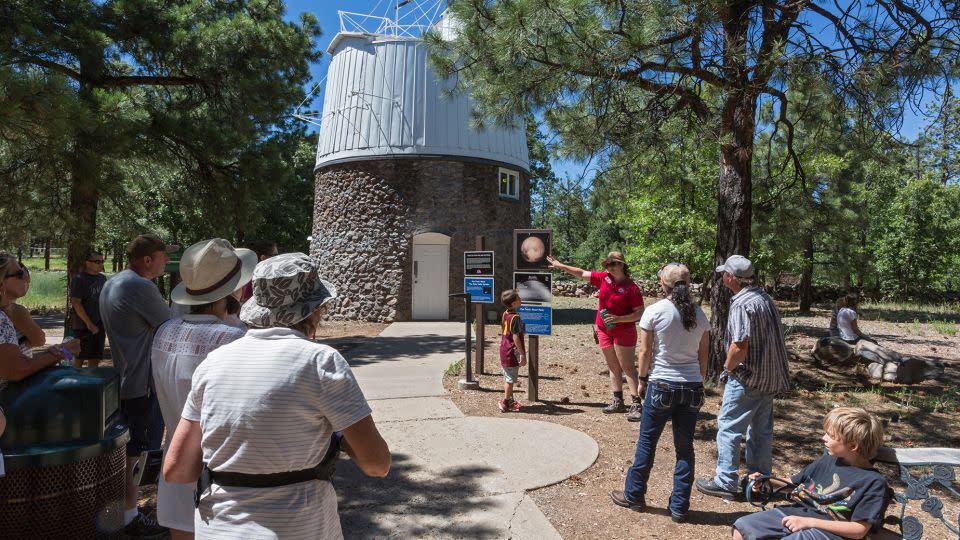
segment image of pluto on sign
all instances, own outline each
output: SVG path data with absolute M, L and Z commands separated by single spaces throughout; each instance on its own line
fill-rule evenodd
M 551 248 L 552 230 L 524 229 L 514 229 L 514 238 L 515 270 L 540 270 L 549 266 L 546 258 L 551 255 Z
M 514 288 L 524 304 L 532 304 L 549 305 L 552 301 L 552 274 L 548 273 L 518 272 L 514 272 Z

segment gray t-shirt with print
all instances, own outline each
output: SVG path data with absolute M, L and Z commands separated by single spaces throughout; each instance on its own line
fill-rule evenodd
M 156 329 L 170 317 L 170 309 L 154 283 L 140 276 L 130 269 L 126 269 L 108 280 L 101 291 L 99 300 L 100 312 L 110 345 L 112 361 L 121 376 L 120 399 L 129 399 L 146 396 L 150 387 L 151 367 L 150 362 L 152 341 Z

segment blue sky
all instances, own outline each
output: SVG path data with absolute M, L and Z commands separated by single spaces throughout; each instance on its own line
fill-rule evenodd
M 322 59 L 312 66 L 313 81 L 311 87 L 322 80 L 327 68 L 328 57 L 326 49 L 338 31 L 340 23 L 338 10 L 385 16 L 396 0 L 287 0 L 287 19 L 298 20 L 302 12 L 312 12 L 317 18 L 323 33 L 318 44 L 323 53 Z M 553 160 L 552 165 L 559 177 L 567 176 L 587 181 L 593 177 L 596 163 L 581 163 L 563 160 Z M 913 140 L 927 121 L 916 112 L 907 109 L 900 134 L 904 139 Z M 311 109 L 322 110 L 322 92 L 313 101 Z M 433 4 L 432 0 L 413 0 L 412 4 Z

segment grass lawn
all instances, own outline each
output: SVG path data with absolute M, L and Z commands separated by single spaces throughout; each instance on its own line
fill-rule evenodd
M 39 271 L 31 269 L 31 283 L 27 295 L 16 302 L 31 310 L 42 313 L 55 312 L 64 313 L 66 306 L 66 295 L 67 291 L 66 272 L 63 270 Z M 110 273 L 104 273 L 108 278 L 113 275 Z
M 22 263 L 33 273 L 37 271 L 43 271 L 44 267 L 44 257 L 32 257 L 34 258 L 24 257 Z M 66 258 L 62 258 L 50 257 L 50 271 L 66 271 L 67 267 L 67 262 Z
M 36 310 L 41 312 L 56 311 L 63 311 L 66 305 L 67 275 L 65 271 L 36 271 L 31 269 L 31 283 L 27 295 L 16 302 L 32 310 Z

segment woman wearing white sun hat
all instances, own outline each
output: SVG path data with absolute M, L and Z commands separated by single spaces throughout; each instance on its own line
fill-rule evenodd
M 335 287 L 319 277 L 316 262 L 303 253 L 291 253 L 273 257 L 258 264 L 253 275 L 253 297 L 244 304 L 239 318 L 251 328 L 244 337 L 212 352 L 195 373 L 192 386 L 164 466 L 164 475 L 170 482 L 196 482 L 200 477 L 195 522 L 197 538 L 276 538 L 291 539 L 342 538 L 335 493 L 326 467 L 328 450 L 339 447 L 348 454 L 355 465 L 370 476 L 386 476 L 392 462 L 388 448 L 372 420 L 371 411 L 346 361 L 335 349 L 312 341 L 327 303 L 336 297 Z
M 193 373 L 210 352 L 243 336 L 245 331 L 225 323 L 228 297 L 250 281 L 257 262 L 256 253 L 247 249 L 236 249 L 225 239 L 211 239 L 194 244 L 185 250 L 180 263 L 180 272 L 183 280 L 171 293 L 172 300 L 178 304 L 189 307 L 189 313 L 160 325 L 153 341 L 151 355 L 152 373 L 165 426 L 176 427 L 190 390 Z M 171 540 L 192 538 L 194 528 L 193 485 L 168 483 L 160 477 L 157 498 L 157 520 L 160 525 L 170 528 Z M 168 430 L 164 447 L 168 449 L 173 430 Z

